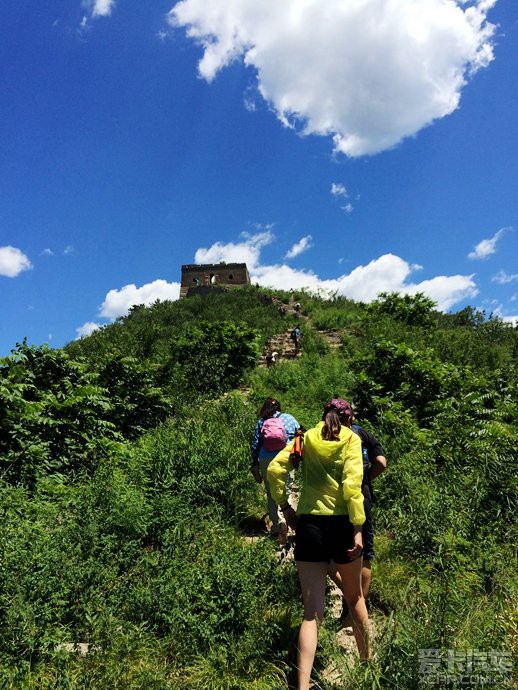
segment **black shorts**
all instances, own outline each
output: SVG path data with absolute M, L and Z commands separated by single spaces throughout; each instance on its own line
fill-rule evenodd
M 294 555 L 295 561 L 316 562 L 328 562 L 332 560 L 338 564 L 353 562 L 346 552 L 354 545 L 354 529 L 347 515 L 318 515 L 304 514 L 298 517 L 296 532 L 296 541 Z
M 372 560 L 374 557 L 374 533 L 372 517 L 371 501 L 367 497 L 364 499 L 365 521 L 362 527 L 363 549 L 363 555 L 364 559 Z

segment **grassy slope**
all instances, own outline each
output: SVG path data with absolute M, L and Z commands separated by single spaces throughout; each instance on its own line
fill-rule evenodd
M 370 606 L 381 623 L 377 665 L 368 672 L 343 666 L 329 621 L 322 635 L 321 665 L 333 658 L 354 688 L 415 688 L 418 684 L 416 653 L 421 647 L 510 649 L 511 626 L 504 612 L 511 598 L 513 573 L 508 506 L 510 466 L 514 461 L 516 408 L 511 401 L 516 379 L 509 366 L 516 354 L 516 333 L 505 327 L 462 325 L 437 315 L 425 326 L 410 326 L 385 315 L 369 316 L 363 306 L 343 300 L 327 303 L 300 294 L 304 311 L 319 328 L 343 328 L 343 350 L 332 353 L 308 322 L 304 327 L 305 355 L 299 360 L 249 372 L 244 383 L 251 389 L 249 402 L 234 394 L 207 405 L 196 404 L 102 462 L 90 480 L 75 486 L 49 476 L 31 496 L 21 488 L 2 487 L 7 530 L 3 531 L 1 581 L 3 683 L 9 688 L 173 688 L 267 690 L 286 688 L 287 651 L 301 608 L 293 566 L 277 567 L 271 543 L 248 544 L 241 539 L 240 522 L 260 509 L 262 497 L 247 475 L 248 445 L 256 407 L 265 396 L 273 394 L 307 427 L 317 420 L 324 400 L 337 395 L 360 401 L 364 424 L 375 431 L 386 448 L 391 470 L 377 481 L 378 557 Z M 258 329 L 261 343 L 293 322 L 252 292 L 135 309 L 129 317 L 67 348 L 72 356 L 85 355 L 97 368 L 109 353 L 119 353 L 156 366 L 168 350 L 168 341 L 199 321 L 238 320 Z M 54 652 L 57 641 L 90 641 L 99 651 L 83 658 Z M 334 687 L 320 679 L 322 688 Z

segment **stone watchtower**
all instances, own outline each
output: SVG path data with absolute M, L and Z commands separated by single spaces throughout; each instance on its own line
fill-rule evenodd
M 181 286 L 180 293 L 180 299 L 184 298 L 191 294 L 200 294 L 209 292 L 213 289 L 218 288 L 224 288 L 239 287 L 250 284 L 250 279 L 247 267 L 245 263 L 218 264 L 188 264 L 182 266 Z

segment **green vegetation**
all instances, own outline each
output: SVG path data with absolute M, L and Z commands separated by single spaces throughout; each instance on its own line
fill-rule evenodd
M 438 313 L 424 296 L 383 295 L 369 306 L 338 298 L 327 301 L 301 293 L 294 298 L 302 304 L 303 357 L 268 368 L 255 366 L 267 339 L 290 328 L 297 317 L 278 308 L 290 295 L 251 289 L 132 309 L 129 315 L 60 351 L 22 344 L 0 362 L 0 661 L 0 688 L 7 690 L 136 690 L 282 690 L 289 687 L 291 653 L 302 606 L 293 562 L 280 564 L 269 539 L 246 539 L 246 526 L 264 514 L 262 491 L 248 475 L 249 446 L 257 408 L 266 395 L 274 395 L 307 427 L 317 422 L 324 401 L 336 395 L 354 400 L 362 423 L 382 440 L 390 468 L 375 483 L 378 554 L 369 605 L 377 628 L 376 662 L 368 670 L 347 662 L 336 641 L 335 622 L 329 616 L 324 625 L 318 663 L 320 688 L 391 689 L 410 690 L 420 687 L 418 649 L 511 650 L 515 625 L 509 609 L 516 594 L 516 520 L 518 330 L 469 308 L 451 316 Z M 339 329 L 342 346 L 333 350 L 319 330 Z M 65 645 L 88 644 L 85 656 Z M 338 682 L 323 672 L 332 665 Z

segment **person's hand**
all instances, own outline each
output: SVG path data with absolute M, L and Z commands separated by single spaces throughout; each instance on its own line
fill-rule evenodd
M 362 536 L 361 525 L 359 528 L 355 525 L 354 540 L 352 548 L 348 549 L 347 554 L 353 560 L 360 556 L 363 548 L 363 540 Z
M 282 512 L 287 524 L 293 531 L 296 527 L 297 521 L 297 516 L 295 510 L 290 506 L 281 511 Z

